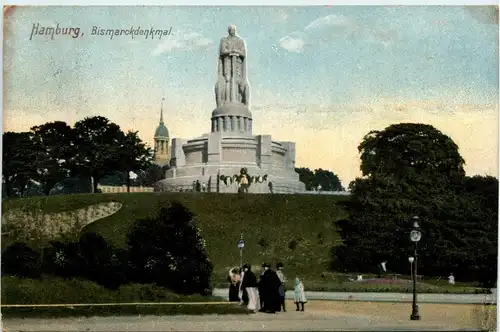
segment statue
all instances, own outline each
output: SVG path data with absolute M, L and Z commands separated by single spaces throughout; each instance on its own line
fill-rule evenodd
M 215 86 L 215 92 L 217 109 L 227 103 L 239 104 L 243 104 L 249 107 L 250 96 L 249 85 L 246 73 L 246 46 L 244 40 L 236 35 L 236 26 L 230 25 L 228 29 L 229 35 L 221 39 L 219 49 L 218 72 L 217 82 Z

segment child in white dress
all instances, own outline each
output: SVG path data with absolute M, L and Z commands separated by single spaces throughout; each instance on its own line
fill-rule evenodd
M 296 305 L 296 311 L 304 311 L 304 304 L 307 303 L 307 299 L 305 295 L 303 283 L 301 281 L 297 276 L 295 280 L 294 297 L 294 301 Z

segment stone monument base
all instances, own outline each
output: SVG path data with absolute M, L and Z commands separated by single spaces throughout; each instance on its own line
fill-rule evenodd
M 172 168 L 166 171 L 165 179 L 156 183 L 154 191 L 171 191 L 175 192 L 196 190 L 197 181 L 203 192 L 238 193 L 239 183 L 231 179 L 239 175 L 242 168 L 246 168 L 249 178 L 254 178 L 255 182 L 252 182 L 248 188 L 248 193 L 300 193 L 305 191 L 305 185 L 299 181 L 299 175 L 295 171 L 295 144 L 291 142 L 272 141 L 271 136 L 267 135 L 238 135 L 231 133 L 213 132 L 191 140 L 172 139 Z M 224 182 L 221 176 L 229 178 Z

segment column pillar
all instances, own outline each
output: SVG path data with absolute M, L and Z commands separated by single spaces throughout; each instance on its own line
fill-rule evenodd
M 218 131 L 221 132 L 223 131 L 223 118 L 221 117 L 219 117 L 217 118 L 218 122 Z
M 231 131 L 234 132 L 236 131 L 236 128 L 235 117 L 233 116 L 230 117 L 231 121 Z
M 224 122 L 225 126 L 224 131 L 229 131 L 227 132 L 231 131 L 230 126 L 230 120 L 229 116 L 225 116 L 224 118 Z
M 248 119 L 245 117 L 243 117 L 243 132 L 246 132 L 247 130 L 247 123 Z
M 216 130 L 216 124 L 215 119 L 211 119 L 211 132 L 215 132 Z

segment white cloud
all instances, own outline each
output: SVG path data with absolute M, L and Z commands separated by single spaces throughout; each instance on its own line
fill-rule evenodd
M 306 26 L 305 30 L 308 30 L 315 29 L 328 26 L 339 27 L 344 27 L 349 26 L 352 24 L 350 20 L 346 17 L 341 15 L 336 15 L 332 14 L 315 20 L 308 25 Z
M 177 36 L 176 35 L 170 36 L 162 42 L 153 50 L 152 55 L 157 56 L 162 54 L 168 52 L 176 50 L 181 51 L 185 51 L 199 49 L 203 49 L 212 44 L 214 42 L 208 38 L 197 32 L 189 32 L 184 34 Z
M 299 53 L 303 51 L 303 48 L 305 44 L 305 42 L 303 39 L 296 37 L 285 36 L 280 39 L 279 43 L 281 47 L 289 51 Z

